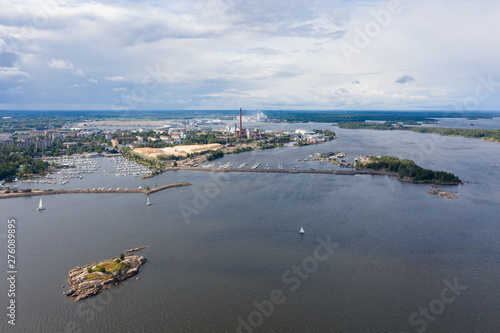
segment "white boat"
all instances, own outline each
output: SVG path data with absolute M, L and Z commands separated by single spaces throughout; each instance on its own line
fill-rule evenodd
M 37 209 L 39 211 L 46 209 L 44 208 L 42 203 L 42 199 L 40 197 L 39 205 Z
M 304 227 L 301 227 L 299 233 L 300 234 L 304 234 L 305 232 L 303 228 Z
M 149 197 L 148 195 L 146 205 L 149 206 L 151 205 L 149 198 Z

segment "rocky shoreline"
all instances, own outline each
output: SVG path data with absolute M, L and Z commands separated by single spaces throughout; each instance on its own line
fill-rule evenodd
M 142 256 L 130 254 L 141 250 L 148 247 L 140 247 L 134 249 L 128 250 L 121 254 L 119 258 L 113 258 L 98 262 L 93 262 L 81 267 L 76 267 L 69 271 L 68 278 L 69 286 L 69 290 L 63 294 L 74 298 L 75 302 L 98 294 L 105 290 L 110 288 L 114 285 L 135 275 L 139 272 L 139 267 L 146 262 L 146 258 Z
M 446 192 L 436 188 L 432 188 L 434 189 L 430 189 L 427 193 L 431 195 L 437 195 L 440 197 L 445 197 L 449 199 L 457 199 L 457 196 L 453 193 Z

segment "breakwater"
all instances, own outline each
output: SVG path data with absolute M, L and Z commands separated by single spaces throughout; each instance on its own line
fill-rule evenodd
M 272 173 L 295 174 L 322 174 L 345 175 L 376 175 L 393 176 L 397 176 L 397 173 L 388 171 L 367 169 L 365 170 L 304 170 L 296 169 L 292 170 L 278 169 L 243 169 L 231 168 L 189 167 L 173 167 L 164 170 L 167 171 L 174 171 L 178 170 L 197 171 L 224 172 L 236 172 L 259 173 Z
M 176 187 L 188 186 L 192 184 L 185 182 L 181 182 L 183 183 L 169 184 L 165 185 L 155 188 L 149 190 L 139 189 L 119 189 L 97 190 L 92 189 L 80 190 L 62 190 L 38 191 L 24 192 L 8 193 L 0 194 L 0 199 L 3 199 L 17 197 L 26 197 L 43 195 L 66 194 L 77 194 L 81 193 L 96 194 L 124 193 L 140 193 L 149 194 Z

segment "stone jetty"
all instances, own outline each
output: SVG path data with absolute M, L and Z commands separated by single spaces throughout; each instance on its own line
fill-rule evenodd
M 178 170 L 197 171 L 222 172 L 264 173 L 270 173 L 293 174 L 322 174 L 345 175 L 376 175 L 393 176 L 397 176 L 397 173 L 389 171 L 381 170 L 373 170 L 369 169 L 359 170 L 314 170 L 296 169 L 292 170 L 280 169 L 248 169 L 228 168 L 194 167 L 172 167 L 164 170 L 165 171 L 174 171 Z
M 78 194 L 83 193 L 98 194 L 121 193 L 141 193 L 148 194 L 153 193 L 175 187 L 190 186 L 192 184 L 185 182 L 181 182 L 183 183 L 170 184 L 162 186 L 148 190 L 130 189 L 122 189 L 100 190 L 96 189 L 76 190 L 48 190 L 42 191 L 20 192 L 16 192 L 6 193 L 0 194 L 0 199 L 3 199 L 17 197 L 26 197 L 43 195 L 66 194 Z

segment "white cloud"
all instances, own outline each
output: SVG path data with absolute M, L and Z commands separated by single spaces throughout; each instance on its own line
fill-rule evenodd
M 500 31 L 500 3 L 492 1 L 438 0 L 402 1 L 403 11 L 391 16 L 390 22 L 370 37 L 366 47 L 358 47 L 359 52 L 352 56 L 352 63 L 347 63 L 339 48 L 340 42 L 354 45 L 357 31 L 376 21 L 371 13 L 387 9 L 389 1 L 297 0 L 256 0 L 251 2 L 238 0 L 191 0 L 162 3 L 155 0 L 110 2 L 60 0 L 48 7 L 36 0 L 18 0 L 15 6 L 4 0 L 0 0 L 0 81 L 5 82 L 4 92 L 21 85 L 23 93 L 8 95 L 4 103 L 24 105 L 31 103 L 41 105 L 68 104 L 70 94 L 74 104 L 88 105 L 88 89 L 73 89 L 71 94 L 65 93 L 76 81 L 80 87 L 97 83 L 104 88 L 102 94 L 92 96 L 96 104 L 104 105 L 117 96 L 115 92 L 128 90 L 114 85 L 127 85 L 134 107 L 147 109 L 151 106 L 164 109 L 189 108 L 225 108 L 242 103 L 256 108 L 303 109 L 359 108 L 370 109 L 443 108 L 474 94 L 478 76 L 491 74 L 496 83 L 500 78 L 497 56 L 500 52 L 500 44 L 491 42 L 491 31 Z M 500 88 L 490 99 L 481 101 L 481 109 L 500 108 Z M 26 22 L 31 22 L 43 8 L 46 14 L 45 24 L 27 30 Z M 408 73 L 419 77 L 410 84 L 393 84 L 398 77 L 402 79 Z M 37 99 L 39 87 L 43 87 L 46 96 L 42 101 Z M 138 99 L 144 90 L 147 96 Z
M 75 72 L 75 75 L 82 76 L 80 77 L 84 77 L 86 76 L 85 72 L 81 69 L 77 69 Z
M 74 65 L 70 62 L 59 59 L 55 59 L 53 58 L 49 61 L 48 65 L 50 68 L 61 69 L 74 69 Z
M 0 67 L 0 82 L 11 82 L 15 84 L 16 83 L 23 82 L 31 78 L 31 76 L 27 73 L 18 70 L 13 68 L 5 68 L 1 69 Z M 18 85 L 17 88 L 15 89 L 19 89 Z
M 58 59 L 50 58 L 52 59 L 48 62 L 48 66 L 51 68 L 56 69 L 70 70 L 74 70 L 74 74 L 81 77 L 85 77 L 86 76 L 85 72 L 81 69 L 75 69 L 74 64 L 68 61 L 62 60 L 63 59 Z
M 105 77 L 106 80 L 113 81 L 126 81 L 126 79 L 124 77 L 120 76 L 115 76 L 111 77 Z

